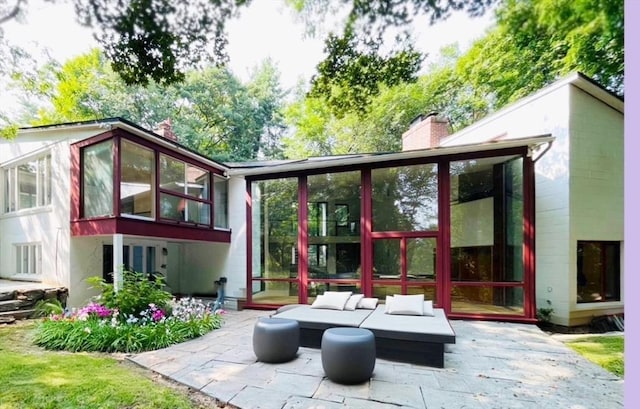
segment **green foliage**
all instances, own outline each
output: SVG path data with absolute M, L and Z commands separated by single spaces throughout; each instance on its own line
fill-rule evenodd
M 624 91 L 624 55 L 623 0 L 602 1 L 591 0 L 505 0 L 497 10 L 497 26 L 483 38 L 477 41 L 468 53 L 459 60 L 458 74 L 477 91 L 493 100 L 495 109 L 528 95 L 570 72 L 579 71 L 593 78 L 615 93 L 622 95 Z
M 610 372 L 620 377 L 624 377 L 624 337 L 620 336 L 598 336 L 592 337 L 581 338 L 574 341 L 568 342 L 566 344 L 589 360 L 601 366 Z
M 101 291 L 97 301 L 108 308 L 112 309 L 117 308 L 123 316 L 132 315 L 137 316 L 143 311 L 149 308 L 150 303 L 159 307 L 159 308 L 166 309 L 172 297 L 170 293 L 164 290 L 165 284 L 163 277 L 155 277 L 150 280 L 147 274 L 132 271 L 124 270 L 122 287 L 116 292 L 113 283 L 108 283 L 101 277 L 91 277 L 87 280 L 92 287 Z
M 41 300 L 36 303 L 35 307 L 35 311 L 33 315 L 37 317 L 42 317 L 54 314 L 63 314 L 65 309 L 61 301 L 57 299 L 51 300 Z
M 186 394 L 181 394 L 163 385 L 155 383 L 137 368 L 122 363 L 113 358 L 88 354 L 73 354 L 45 351 L 32 345 L 32 335 L 34 328 L 29 319 L 11 326 L 0 326 L 0 382 L 2 386 L 0 393 L 0 406 L 4 409 L 35 408 L 65 408 L 72 409 L 91 408 L 114 409 L 126 408 L 147 409 L 188 409 L 193 407 Z
M 266 157 L 281 157 L 280 136 L 284 131 L 280 110 L 285 94 L 280 87 L 280 73 L 272 62 L 266 61 L 256 69 L 248 84 L 243 84 L 227 69 L 210 67 L 197 71 L 188 71 L 183 83 L 165 86 L 152 82 L 144 86 L 127 86 L 108 65 L 103 55 L 97 49 L 70 60 L 61 66 L 47 65 L 35 76 L 18 77 L 18 82 L 23 88 L 45 102 L 35 116 L 30 112 L 23 121 L 35 126 L 112 117 L 123 117 L 149 129 L 154 129 L 167 118 L 171 119 L 173 130 L 179 138 L 179 142 L 207 156 L 221 160 L 235 160 L 254 159 L 261 154 Z
M 163 348 L 193 338 L 201 336 L 208 332 L 221 326 L 222 322 L 222 311 L 212 312 L 201 302 L 187 297 L 162 308 L 152 303 L 143 310 L 135 314 L 123 312 L 116 307 L 110 309 L 101 304 L 90 304 L 78 310 L 61 314 L 54 314 L 42 320 L 36 329 L 34 340 L 35 344 L 51 350 L 119 352 L 130 353 Z
M 537 319 L 541 321 L 542 322 L 547 323 L 551 321 L 551 317 L 553 312 L 554 312 L 554 309 L 549 307 L 550 308 L 538 308 L 537 311 Z
M 385 57 L 379 55 L 377 48 L 364 51 L 358 50 L 356 39 L 351 35 L 345 35 L 341 39 L 331 34 L 326 41 L 325 51 L 328 57 L 317 66 L 318 73 L 312 80 L 311 97 L 323 97 L 330 107 L 333 114 L 340 118 L 349 113 L 363 113 L 372 100 L 379 92 L 381 86 L 391 87 L 400 83 L 416 81 L 415 73 L 419 70 L 422 60 L 422 55 L 409 46 L 400 51 Z

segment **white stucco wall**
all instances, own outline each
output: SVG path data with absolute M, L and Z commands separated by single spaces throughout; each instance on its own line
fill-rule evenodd
M 0 277 L 14 278 L 17 271 L 15 244 L 38 243 L 42 245 L 42 275 L 38 278 L 44 283 L 57 286 L 69 286 L 69 198 L 68 194 L 70 181 L 69 172 L 69 135 L 54 132 L 50 135 L 34 134 L 19 136 L 13 140 L 0 139 L 0 166 L 37 158 L 51 153 L 51 205 L 9 213 L 0 214 L 0 230 L 1 234 L 0 253 Z M 0 179 L 0 202 L 4 211 L 4 174 Z
M 247 266 L 246 262 L 247 246 L 246 203 L 246 180 L 242 177 L 233 177 L 229 179 L 229 225 L 231 229 L 231 242 L 229 246 L 228 256 L 224 265 L 223 270 L 228 280 L 226 287 L 226 295 L 230 297 L 246 299 L 246 286 Z
M 570 187 L 570 208 L 571 220 L 570 224 L 569 299 L 569 308 L 571 312 L 570 325 L 589 323 L 593 316 L 623 312 L 623 300 L 616 302 L 577 304 L 577 241 L 582 240 L 607 241 L 623 241 L 624 233 L 623 205 L 624 193 L 623 183 L 624 147 L 624 115 L 587 94 L 578 88 L 572 86 L 570 91 L 572 116 L 570 122 L 571 144 Z M 621 272 L 621 298 L 624 294 L 623 285 L 623 275 Z M 620 251 L 624 251 L 623 242 Z

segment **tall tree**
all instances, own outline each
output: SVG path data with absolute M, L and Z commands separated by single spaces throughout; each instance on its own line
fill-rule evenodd
M 235 17 L 239 9 L 250 4 L 250 0 L 73 0 L 79 21 L 93 29 L 95 38 L 101 45 L 114 70 L 129 84 L 145 84 L 151 81 L 163 84 L 184 80 L 186 71 L 196 67 L 204 62 L 221 64 L 226 61 L 225 47 L 227 43 L 226 26 L 229 20 Z M 378 49 L 387 30 L 408 27 L 415 16 L 422 16 L 432 22 L 446 18 L 452 11 L 465 10 L 472 15 L 482 14 L 495 0 L 406 0 L 400 1 L 378 0 L 287 0 L 304 15 L 307 10 L 331 10 L 337 8 L 345 8 L 349 10 L 341 31 L 336 33 L 336 38 L 348 40 L 353 34 L 361 47 Z M 0 1 L 0 24 L 25 12 L 28 2 L 24 0 Z
M 267 153 L 276 155 L 280 131 L 279 112 L 282 101 L 282 93 L 279 87 L 279 73 L 266 62 L 248 85 L 244 85 L 225 68 L 210 67 L 200 71 L 189 71 L 183 83 L 164 86 L 152 82 L 146 86 L 125 84 L 111 69 L 99 50 L 93 51 L 70 60 L 61 66 L 47 65 L 36 78 L 23 78 L 22 84 L 47 104 L 41 104 L 37 114 L 30 113 L 23 118 L 23 123 L 38 125 L 118 116 L 126 118 L 149 129 L 154 129 L 163 120 L 170 118 L 176 134 L 181 138 L 180 142 L 207 156 L 222 160 L 255 159 L 263 147 L 268 145 Z M 269 140 L 267 145 L 263 139 L 266 134 Z
M 576 70 L 592 77 L 613 92 L 623 96 L 624 90 L 624 33 L 623 0 L 600 1 L 596 0 L 506 0 L 497 10 L 497 25 L 486 37 L 478 40 L 467 54 L 462 57 L 458 65 L 458 72 L 463 79 L 494 102 L 494 109 L 528 95 L 568 73 Z

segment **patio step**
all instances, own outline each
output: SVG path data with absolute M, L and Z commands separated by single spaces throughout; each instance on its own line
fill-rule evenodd
M 65 307 L 68 294 L 68 290 L 62 287 L 50 288 L 40 288 L 36 289 L 32 288 L 18 289 L 11 289 L 13 290 L 0 292 L 0 317 L 5 318 L 13 317 L 15 319 L 23 319 L 32 318 L 36 310 L 36 306 L 40 301 L 59 300 Z
M 33 317 L 36 310 L 34 309 L 27 309 L 25 310 L 10 311 L 4 312 L 0 312 L 0 318 L 7 318 L 11 317 L 15 319 L 15 320 L 32 318 Z

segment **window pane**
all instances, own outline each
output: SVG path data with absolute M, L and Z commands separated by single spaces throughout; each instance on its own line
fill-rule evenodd
M 186 194 L 185 177 L 185 163 L 166 155 L 162 154 L 160 156 L 160 187 L 164 189 Z
M 436 230 L 438 226 L 438 188 L 437 165 L 433 164 L 405 166 L 390 168 L 376 169 L 372 170 L 373 229 L 375 231 L 419 231 Z
M 125 140 L 121 141 L 121 161 L 120 210 L 121 214 L 125 214 L 148 217 L 153 217 L 154 213 L 154 171 L 155 163 L 153 151 L 140 146 Z
M 193 223 L 205 225 L 210 225 L 210 205 L 208 204 L 191 200 L 186 200 L 187 206 L 186 222 Z
M 206 200 L 210 200 L 209 193 L 209 172 L 193 166 L 187 164 L 187 190 L 185 193 L 193 197 L 194 197 Z
M 425 285 L 423 286 L 409 286 L 407 289 L 407 294 L 412 295 L 423 294 L 425 301 L 431 300 L 434 304 L 434 307 L 437 302 L 437 294 L 435 285 Z
M 360 277 L 360 254 L 361 250 L 360 241 L 360 226 L 361 176 L 359 171 L 331 173 L 309 176 L 307 180 L 308 186 L 308 227 L 309 243 L 308 272 L 310 278 L 341 279 L 355 279 Z
M 83 153 L 83 213 L 84 217 L 92 217 L 108 215 L 113 215 L 113 153 L 112 155 L 113 144 L 112 139 L 104 142 L 84 148 Z
M 228 219 L 228 183 L 227 179 L 219 177 L 214 177 L 214 211 L 215 227 L 224 228 L 229 228 Z
M 383 240 L 373 240 L 373 271 L 374 279 L 395 279 L 400 280 L 401 276 L 401 254 L 400 239 L 385 239 Z
M 473 160 L 452 162 L 450 166 L 451 184 L 450 206 L 451 222 L 451 269 L 453 281 L 499 282 L 522 282 L 524 278 L 523 253 L 523 235 L 524 223 L 522 174 L 523 162 L 521 157 L 496 157 Z
M 454 286 L 451 293 L 452 307 L 452 312 L 460 313 L 483 314 L 491 314 L 524 315 L 524 300 L 522 287 L 489 287 L 467 286 Z
M 146 272 L 155 272 L 156 270 L 156 261 L 155 263 L 156 248 L 151 246 L 147 247 L 146 268 Z
M 143 247 L 141 246 L 133 246 L 133 269 L 137 272 L 144 272 L 143 267 Z
M 578 241 L 577 270 L 577 299 L 578 303 L 612 301 L 620 301 L 620 242 Z
M 436 277 L 436 238 L 416 238 L 414 239 L 407 239 L 407 278 L 410 280 L 425 280 L 434 281 Z
M 298 264 L 297 234 L 298 230 L 298 178 L 287 178 L 252 182 L 252 271 L 253 277 L 272 278 L 297 278 Z M 253 282 L 253 294 L 283 285 L 287 290 L 288 295 L 288 283 L 265 286 L 259 282 Z
M 18 166 L 18 183 L 19 205 L 19 209 L 25 209 L 32 208 L 37 206 L 37 161 L 27 163 Z

